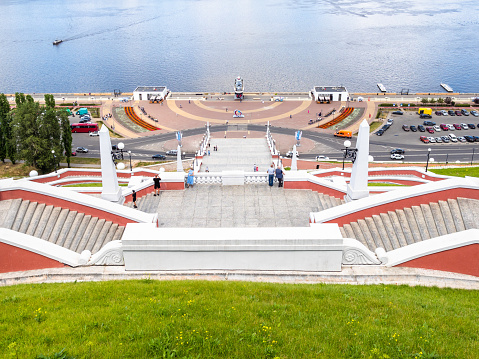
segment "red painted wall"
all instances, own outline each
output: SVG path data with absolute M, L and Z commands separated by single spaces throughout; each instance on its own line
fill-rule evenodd
M 438 270 L 459 273 L 476 276 L 479 277 L 479 243 L 470 245 L 445 251 L 428 255 L 400 264 L 396 267 L 403 267 L 420 268 Z
M 345 195 L 345 193 L 317 184 L 307 181 L 285 181 L 284 184 L 284 188 L 291 189 L 307 189 L 339 198 L 343 198 Z
M 407 208 L 413 206 L 418 206 L 421 204 L 428 204 L 432 202 L 444 201 L 448 199 L 454 199 L 461 197 L 476 199 L 479 199 L 479 190 L 464 188 L 457 188 L 421 195 L 383 204 L 368 208 L 340 217 L 331 220 L 323 223 L 336 223 L 340 226 L 362 219 L 390 211 L 394 211 L 397 209 Z
M 68 267 L 68 266 L 60 262 L 32 252 L 7 244 L 0 242 L 0 273 L 31 270 L 39 269 Z

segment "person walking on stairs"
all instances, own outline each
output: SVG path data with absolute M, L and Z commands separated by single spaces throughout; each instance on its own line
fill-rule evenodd
M 269 183 L 269 186 L 273 187 L 274 174 L 275 172 L 273 164 L 268 168 L 268 170 L 267 171 Z
M 137 194 L 135 190 L 132 190 L 132 199 L 134 206 L 134 208 L 137 208 L 136 199 L 137 201 Z
M 275 171 L 276 179 L 277 177 L 279 185 L 278 187 L 283 187 L 283 179 L 284 173 L 281 167 L 279 166 L 278 166 Z
M 153 178 L 154 184 L 154 196 L 159 196 L 160 188 L 160 181 L 161 179 L 158 174 Z

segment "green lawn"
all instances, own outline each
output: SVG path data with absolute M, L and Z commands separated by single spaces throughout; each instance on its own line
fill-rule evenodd
M 433 169 L 430 169 L 431 172 L 442 175 L 453 176 L 463 177 L 468 176 L 475 177 L 479 177 L 479 167 L 459 167 L 457 168 Z
M 371 286 L 307 284 L 277 284 L 221 281 L 157 281 L 147 279 L 143 280 L 100 282 L 80 282 L 68 284 L 43 284 L 21 285 L 0 288 L 0 358 L 34 358 L 39 355 L 49 358 L 62 351 L 76 358 L 473 358 L 479 357 L 479 291 L 383 285 Z
M 368 186 L 404 186 L 400 184 L 388 183 L 374 182 L 370 182 L 369 181 Z

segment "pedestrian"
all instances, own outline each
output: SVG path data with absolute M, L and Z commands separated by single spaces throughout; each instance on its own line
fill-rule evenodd
M 226 112 L 228 112 L 228 109 L 226 107 Z
M 194 173 L 193 169 L 190 169 L 188 172 L 187 181 L 186 185 L 188 189 L 191 185 L 192 187 L 194 183 Z
M 290 113 L 290 118 L 291 120 L 292 116 Z
M 189 99 L 189 104 L 191 104 L 190 100 Z
M 210 150 L 208 150 L 208 156 L 210 156 Z
M 283 179 L 284 173 L 281 167 L 279 166 L 278 166 L 275 171 L 276 179 L 277 177 L 279 185 L 278 187 L 283 187 Z
M 209 172 L 209 167 L 207 165 L 205 172 Z
M 254 172 L 257 172 L 257 167 L 255 163 L 253 167 L 254 167 Z
M 273 163 L 270 167 L 269 169 L 268 167 L 267 174 L 268 174 L 269 186 L 273 187 L 274 173 L 275 173 Z
M 158 174 L 153 178 L 154 184 L 154 196 L 159 196 L 160 188 L 160 181 L 161 179 Z
M 137 194 L 135 190 L 132 190 L 132 199 L 134 206 L 134 208 L 137 208 L 136 199 L 137 201 Z

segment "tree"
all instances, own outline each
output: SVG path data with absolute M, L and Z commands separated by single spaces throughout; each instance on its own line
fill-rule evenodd
M 442 98 L 438 98 L 437 102 L 440 104 L 443 104 L 444 103 L 444 99 Z
M 68 112 L 64 109 L 62 109 L 59 114 L 60 118 L 61 128 L 62 140 L 63 148 L 65 153 L 66 159 L 68 166 L 69 169 L 70 167 L 70 160 L 72 147 L 72 136 L 71 129 L 68 117 Z
M 445 101 L 444 102 L 449 105 L 450 105 L 452 101 L 451 97 L 446 97 Z
M 428 103 L 428 99 L 426 98 L 422 98 L 421 101 L 421 103 L 426 104 Z
M 10 110 L 10 106 L 6 96 L 2 93 L 0 96 L 0 160 L 4 163 L 7 156 L 7 141 L 8 137 L 5 135 L 9 133 L 7 126 L 8 124 L 7 118 L 9 114 Z
M 44 96 L 45 102 L 46 107 L 49 108 L 54 109 L 55 107 L 55 101 L 53 95 L 49 94 L 45 94 Z

